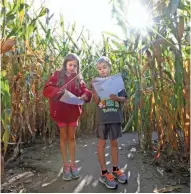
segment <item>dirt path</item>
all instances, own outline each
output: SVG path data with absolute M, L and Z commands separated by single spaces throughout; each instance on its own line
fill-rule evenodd
M 134 133 L 123 134 L 123 137 L 119 139 L 119 156 L 120 166 L 126 170 L 126 173 L 128 168 L 129 183 L 125 185 L 119 184 L 118 190 L 108 190 L 105 186 L 98 182 L 100 171 L 97 159 L 97 154 L 96 150 L 97 144 L 97 139 L 93 137 L 83 138 L 78 138 L 77 143 L 77 152 L 76 161 L 81 173 L 81 177 L 79 179 L 68 182 L 62 180 L 61 172 L 62 162 L 59 150 L 59 142 L 57 141 L 48 147 L 43 147 L 43 144 L 36 145 L 25 149 L 21 160 L 11 164 L 8 168 L 12 170 L 5 170 L 6 175 L 2 192 L 13 192 L 22 190 L 22 192 L 61 193 L 83 192 L 92 193 L 120 192 L 131 193 L 137 192 L 152 193 L 156 189 L 165 188 L 167 184 L 173 186 L 180 185 L 179 177 L 174 177 L 174 175 L 165 173 L 165 172 L 160 173 L 160 169 L 155 166 L 151 165 L 151 158 L 147 158 L 138 150 L 137 141 L 137 135 Z M 109 170 L 111 168 L 110 146 L 108 141 L 106 148 L 106 159 Z M 179 192 L 189 192 L 189 188 L 190 187 L 183 185 Z M 17 180 L 12 183 L 8 183 L 7 180 L 14 179 L 17 175 Z M 18 173 L 21 177 L 18 179 Z M 23 177 L 21 173 L 25 173 Z

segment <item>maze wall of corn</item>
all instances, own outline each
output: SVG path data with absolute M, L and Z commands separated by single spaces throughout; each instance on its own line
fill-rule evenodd
M 42 95 L 42 88 L 51 73 L 60 68 L 64 57 L 68 52 L 73 52 L 81 57 L 81 70 L 88 87 L 92 78 L 97 75 L 95 68 L 95 61 L 102 55 L 108 56 L 112 62 L 112 74 L 122 72 L 128 96 L 128 100 L 123 109 L 124 115 L 123 132 L 137 131 L 141 148 L 145 151 L 155 149 L 155 159 L 160 158 L 162 152 L 168 155 L 179 152 L 188 157 L 190 152 L 190 22 L 190 0 L 157 1 L 151 0 L 144 0 L 152 9 L 152 15 L 155 25 L 145 30 L 143 35 L 143 31 L 129 28 L 124 18 L 123 1 L 110 1 L 113 7 L 112 12 L 118 23 L 119 29 L 124 33 L 125 39 L 118 36 L 112 32 L 103 32 L 101 42 L 95 42 L 91 37 L 90 32 L 83 27 L 79 33 L 77 22 L 66 25 L 63 15 L 60 15 L 60 20 L 55 24 L 51 22 L 53 17 L 52 11 L 42 5 L 37 10 L 33 9 L 32 1 L 16 0 L 9 1 L 1 0 L 1 37 L 0 41 L 1 49 L 1 153 L 6 159 L 17 156 L 22 146 L 35 143 L 37 139 L 46 143 L 50 143 L 56 138 L 57 128 L 50 118 L 47 100 Z M 95 126 L 95 116 L 94 103 L 84 105 L 84 112 L 81 118 L 78 133 L 93 133 Z M 152 132 L 157 131 L 158 137 L 157 145 L 152 144 Z

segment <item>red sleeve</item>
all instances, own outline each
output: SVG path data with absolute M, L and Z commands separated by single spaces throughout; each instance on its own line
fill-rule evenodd
M 82 92 L 82 96 L 84 93 L 87 97 L 89 99 L 85 102 L 90 102 L 92 97 L 92 92 L 91 91 L 87 89 L 87 88 L 85 83 L 82 79 L 80 83 L 80 88 Z
M 44 87 L 43 92 L 44 97 L 48 98 L 52 98 L 55 97 L 60 90 L 60 88 L 55 84 L 57 84 L 57 80 L 58 74 L 55 72 L 49 79 L 46 83 Z

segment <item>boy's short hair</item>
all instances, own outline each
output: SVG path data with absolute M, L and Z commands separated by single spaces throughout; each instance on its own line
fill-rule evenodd
M 106 63 L 110 68 L 111 66 L 111 62 L 109 58 L 105 56 L 102 56 L 97 60 L 96 65 L 102 63 Z

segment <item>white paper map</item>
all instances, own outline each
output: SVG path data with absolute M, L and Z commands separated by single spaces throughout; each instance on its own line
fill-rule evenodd
M 112 76 L 110 76 L 106 78 L 95 78 L 94 82 L 92 83 L 98 95 L 101 99 L 108 99 L 111 94 L 113 94 L 117 95 L 120 91 L 124 89 L 124 83 L 121 75 L 120 73 Z
M 80 99 L 78 99 L 80 98 L 76 96 L 67 90 L 66 89 L 63 95 L 60 99 L 60 101 L 64 102 L 68 104 L 79 105 L 83 105 L 84 101 Z

